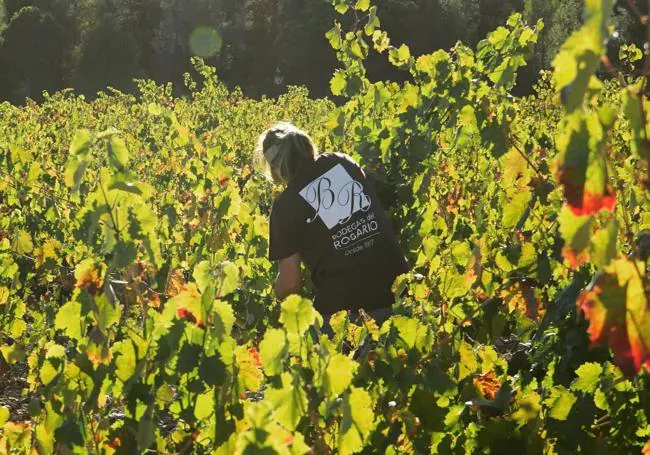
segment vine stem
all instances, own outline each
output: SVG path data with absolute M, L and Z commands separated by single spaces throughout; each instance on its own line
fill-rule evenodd
M 504 132 L 506 139 L 515 149 L 522 157 L 527 163 L 540 177 L 544 176 L 540 169 L 536 166 L 519 146 L 514 139 L 510 137 Z
M 603 421 L 600 421 L 591 426 L 592 429 L 599 429 L 603 427 L 611 425 L 612 421 L 609 419 L 605 419 L 607 420 L 599 419 Z M 610 416 L 606 416 L 604 417 L 608 417 Z
M 644 69 L 644 75 L 647 77 L 650 72 L 650 57 L 649 59 L 650 53 L 650 22 L 647 15 L 640 17 L 641 24 L 646 25 L 647 31 L 646 44 L 648 48 L 644 50 L 646 54 L 646 59 Z M 647 0 L 647 9 L 649 15 L 650 13 L 650 0 Z M 633 3 L 632 0 L 628 0 L 629 3 Z
M 91 428 L 93 444 L 94 444 L 96 454 L 101 454 L 100 449 L 97 440 L 97 433 L 92 416 L 88 416 L 88 418 L 87 418 Z
M 118 241 L 120 242 L 122 241 L 120 233 L 120 230 L 116 220 L 113 214 L 113 207 L 111 207 L 109 202 L 102 182 L 100 180 L 99 185 L 105 201 L 108 208 L 110 218 L 113 225 L 113 229 L 115 232 Z

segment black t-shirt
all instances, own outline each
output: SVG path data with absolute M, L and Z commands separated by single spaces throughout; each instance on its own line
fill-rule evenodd
M 299 252 L 310 273 L 316 289 L 315 308 L 324 313 L 331 313 L 344 309 L 364 309 L 371 310 L 392 305 L 393 298 L 390 288 L 396 276 L 407 271 L 408 267 L 389 222 L 377 196 L 360 167 L 347 154 L 327 153 L 318 156 L 314 162 L 302 169 L 298 178 L 288 186 L 273 204 L 270 220 L 270 260 L 279 260 Z

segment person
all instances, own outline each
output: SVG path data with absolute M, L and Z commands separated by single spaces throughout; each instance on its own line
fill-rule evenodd
M 256 151 L 266 171 L 275 182 L 284 185 L 284 190 L 274 201 L 270 216 L 269 260 L 279 262 L 279 270 L 274 288 L 277 297 L 281 299 L 300 291 L 302 286 L 301 261 L 308 267 L 315 290 L 314 306 L 323 316 L 326 324 L 333 313 L 348 309 L 353 315 L 362 309 L 380 323 L 391 315 L 394 299 L 391 289 L 394 279 L 409 269 L 378 197 L 359 165 L 347 155 L 339 153 L 319 153 L 308 134 L 291 123 L 280 122 L 274 125 L 260 135 Z

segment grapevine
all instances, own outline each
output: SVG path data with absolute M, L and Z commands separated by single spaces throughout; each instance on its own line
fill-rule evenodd
M 174 97 L 169 87 L 139 80 L 137 96 L 109 90 L 90 102 L 68 90 L 45 96 L 44 102 L 0 106 L 0 373 L 23 367 L 28 414 L 19 416 L 15 408 L 0 405 L 0 449 L 7 453 L 341 453 L 646 453 L 650 448 L 650 251 L 650 151 L 646 73 L 607 75 L 606 47 L 612 1 L 585 1 L 585 23 L 562 45 L 550 71 L 541 73 L 533 96 L 512 97 L 518 72 L 532 54 L 544 23 L 528 24 L 516 13 L 472 49 L 463 43 L 425 55 L 413 56 L 407 44 L 391 42 L 370 0 L 332 0 L 340 17 L 326 35 L 340 62 L 329 86 L 341 102 L 310 98 L 305 88 L 291 87 L 279 98 L 250 99 L 220 82 L 214 69 L 194 59 L 197 77 L 186 75 L 188 97 Z M 347 153 L 363 165 L 395 224 L 413 271 L 396 278 L 394 315 L 380 326 L 367 315 L 332 315 L 333 337 L 324 334 L 324 320 L 308 298 L 309 290 L 278 302 L 273 296 L 274 265 L 268 261 L 268 214 L 277 188 L 256 169 L 253 154 L 257 135 L 276 120 L 290 120 L 311 133 L 320 150 Z M 375 51 L 407 75 L 406 82 L 371 81 L 364 62 Z M 630 65 L 643 54 L 627 47 L 622 52 Z

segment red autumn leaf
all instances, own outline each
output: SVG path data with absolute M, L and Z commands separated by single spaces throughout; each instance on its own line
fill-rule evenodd
M 118 449 L 122 444 L 121 438 L 117 437 L 116 437 L 112 439 L 108 444 L 109 447 L 114 449 Z
M 257 367 L 261 367 L 261 362 L 260 355 L 258 351 L 255 347 L 251 347 L 249 350 L 249 351 L 252 356 L 254 360 L 254 362 Z
M 611 188 L 607 187 L 602 194 L 586 189 L 584 178 L 580 179 L 575 178 L 575 172 L 571 172 L 571 168 L 561 168 L 558 173 L 558 180 L 564 188 L 564 194 L 567 205 L 576 216 L 586 216 L 596 214 L 603 209 L 613 212 L 616 202 L 616 196 Z
M 192 311 L 185 307 L 179 307 L 177 310 L 177 314 L 179 318 L 186 320 L 188 322 L 195 324 L 200 328 L 205 329 L 206 325 L 204 321 L 196 318 L 196 317 Z
M 562 131 L 556 142 L 559 153 L 554 163 L 556 167 L 556 179 L 563 186 L 565 199 L 568 207 L 577 216 L 585 216 L 594 215 L 603 209 L 613 210 L 616 200 L 614 193 L 609 184 L 607 161 L 606 129 L 595 112 L 591 112 L 569 118 L 563 126 Z
M 192 312 L 186 308 L 184 307 L 179 307 L 177 310 L 177 314 L 180 318 L 192 323 L 196 323 L 196 318 Z
M 501 383 L 495 378 L 495 374 L 493 371 L 489 371 L 489 372 L 483 375 L 477 375 L 474 379 L 474 384 L 478 390 L 481 395 L 485 398 L 490 400 L 494 400 L 497 394 L 501 387 Z
M 584 312 L 590 324 L 588 330 L 590 340 L 595 347 L 606 342 L 614 353 L 614 361 L 627 377 L 633 377 L 645 363 L 646 368 L 650 367 L 650 303 L 644 289 L 642 276 L 645 270 L 643 263 L 635 263 L 626 258 L 620 258 L 607 267 L 595 279 L 591 286 L 578 297 L 578 305 Z
M 588 252 L 589 251 L 585 250 L 577 254 L 572 250 L 569 246 L 565 245 L 562 250 L 562 254 L 564 258 L 569 264 L 571 268 L 575 270 L 587 262 L 588 262 L 589 258 Z
M 161 307 L 161 302 L 160 298 L 159 293 L 154 291 L 155 292 L 152 292 L 151 296 L 148 302 L 148 306 L 152 307 L 157 309 Z
M 541 303 L 537 297 L 536 297 L 534 288 L 527 281 L 518 281 L 508 288 L 504 290 L 500 294 L 504 302 L 508 307 L 511 312 L 518 311 L 524 315 L 534 320 L 539 319 L 541 311 Z
M 571 207 L 574 213 L 579 216 L 595 214 L 599 212 L 600 210 L 605 209 L 611 212 L 613 211 L 616 203 L 616 196 L 611 188 L 607 188 L 604 194 L 600 195 L 587 190 L 583 191 L 582 205 L 579 207 Z

